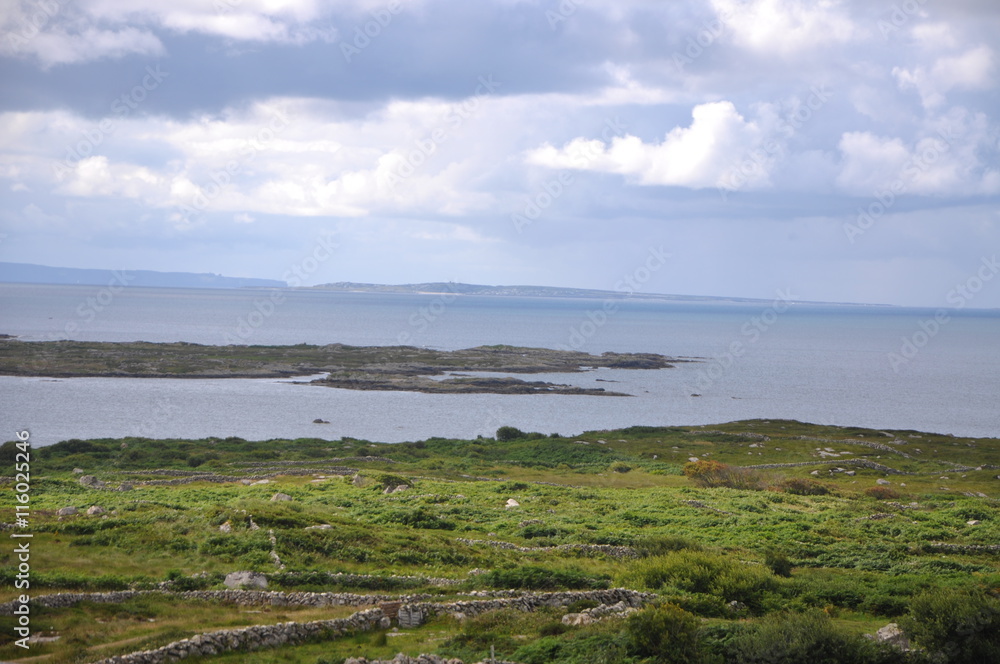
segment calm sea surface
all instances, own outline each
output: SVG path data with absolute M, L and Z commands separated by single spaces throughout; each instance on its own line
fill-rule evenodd
M 748 418 L 788 418 L 819 423 L 933 431 L 958 435 L 1000 437 L 1000 311 L 948 311 L 945 323 L 934 322 L 934 310 L 804 305 L 786 306 L 619 301 L 610 309 L 602 300 L 330 293 L 307 291 L 152 289 L 0 284 L 0 332 L 30 340 L 185 341 L 194 343 L 412 345 L 451 349 L 491 344 L 573 348 L 589 352 L 652 352 L 705 359 L 662 371 L 605 370 L 538 378 L 631 393 L 631 398 L 565 396 L 437 395 L 339 390 L 275 380 L 67 379 L 0 377 L 0 440 L 12 439 L 15 430 L 29 428 L 36 446 L 71 438 L 240 436 L 249 439 L 350 436 L 376 441 L 395 442 L 441 436 L 466 438 L 493 434 L 500 425 L 571 435 L 587 430 L 644 425 L 708 424 Z M 315 417 L 331 421 L 326 426 L 311 423 Z

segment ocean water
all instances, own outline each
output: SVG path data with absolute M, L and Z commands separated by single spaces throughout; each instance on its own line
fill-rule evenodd
M 1000 437 L 1000 311 L 934 311 L 883 307 L 602 300 L 334 293 L 318 291 L 206 290 L 0 284 L 0 331 L 26 340 L 185 341 L 194 343 L 412 345 L 452 349 L 491 344 L 573 348 L 588 352 L 654 352 L 702 360 L 659 371 L 601 370 L 537 378 L 625 392 L 632 397 L 459 395 L 349 391 L 276 380 L 223 380 L 0 377 L 0 440 L 25 427 L 39 446 L 70 438 L 238 436 L 249 439 L 347 436 L 391 443 L 440 436 L 467 438 L 492 435 L 501 424 L 562 435 L 635 425 L 696 425 L 750 418 L 787 418 L 820 423 Z M 312 424 L 319 417 L 331 424 Z

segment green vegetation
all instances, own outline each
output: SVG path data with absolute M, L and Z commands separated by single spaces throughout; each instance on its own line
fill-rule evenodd
M 903 431 L 884 432 L 760 420 L 707 427 L 636 427 L 563 437 L 503 427 L 495 440 L 432 439 L 391 445 L 353 439 L 245 441 L 239 438 L 72 440 L 31 451 L 31 595 L 135 589 L 218 590 L 226 573 L 245 569 L 268 574 L 269 589 L 429 595 L 434 602 L 468 598 L 469 591 L 587 590 L 621 586 L 655 594 L 656 600 L 638 612 L 564 625 L 562 608 L 526 613 L 507 608 L 462 620 L 442 614 L 416 629 L 353 635 L 251 654 L 235 653 L 184 661 L 317 664 L 359 655 L 383 657 L 430 652 L 478 662 L 494 649 L 498 657 L 523 663 L 688 662 L 711 664 L 814 661 L 876 664 L 975 663 L 1000 660 L 1000 516 L 997 505 L 1000 442 Z M 115 605 L 87 602 L 63 609 L 32 608 L 33 631 L 57 641 L 33 644 L 30 654 L 13 645 L 15 618 L 0 615 L 0 660 L 88 662 L 227 627 L 345 617 L 355 608 L 244 606 L 153 593 Z M 16 598 L 17 558 L 10 547 L 0 552 L 1 602 Z M 892 622 L 900 623 L 915 650 L 908 652 L 863 637 Z M 13 471 L 15 445 L 0 446 L 0 461 Z M 95 475 L 104 488 L 79 482 L 84 475 Z M 570 611 L 592 610 L 597 603 L 583 601 Z M 90 517 L 84 512 L 95 504 L 107 511 Z M 59 516 L 56 511 L 73 506 L 79 514 Z M 279 491 L 292 500 L 271 501 Z

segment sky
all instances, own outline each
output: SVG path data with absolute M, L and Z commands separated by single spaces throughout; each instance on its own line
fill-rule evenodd
M 666 293 L 948 307 L 1000 307 L 1000 4 L 994 0 L 695 0 L 328 0 L 8 0 L 0 8 L 0 260 L 66 267 L 207 272 L 287 280 L 295 286 L 344 281 L 387 283 L 438 281 L 561 286 Z

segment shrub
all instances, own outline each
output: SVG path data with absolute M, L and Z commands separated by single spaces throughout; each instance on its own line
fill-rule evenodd
M 609 582 L 607 578 L 589 575 L 581 571 L 572 569 L 560 570 L 550 569 L 538 566 L 528 565 L 513 569 L 505 570 L 493 570 L 477 577 L 477 581 L 486 587 L 502 589 L 517 589 L 548 590 L 560 588 L 575 589 L 600 589 L 609 587 Z
M 524 432 L 512 426 L 501 426 L 497 431 L 495 437 L 497 441 L 503 442 L 507 442 L 523 438 L 527 435 Z
M 679 536 L 663 535 L 665 536 L 651 536 L 642 538 L 635 541 L 634 546 L 640 557 L 645 557 L 660 556 L 672 552 L 686 549 L 696 551 L 700 551 L 703 547 L 698 543 Z
M 720 462 L 711 460 L 700 460 L 696 462 L 688 462 L 683 468 L 683 473 L 693 481 L 698 486 L 707 488 L 716 487 L 725 487 L 743 490 L 764 490 L 769 484 L 766 477 L 757 471 L 752 469 L 729 466 Z
M 909 615 L 899 621 L 904 630 L 915 642 L 933 652 L 938 653 L 950 664 L 974 664 L 1000 661 L 1000 600 L 979 590 L 953 589 L 938 589 L 918 595 L 911 602 Z
M 415 528 L 430 529 L 451 530 L 455 528 L 455 524 L 436 515 L 425 507 L 421 507 L 413 509 L 406 509 L 396 510 L 391 512 L 381 519 L 391 523 L 397 523 Z
M 735 601 L 741 602 L 754 611 L 760 611 L 764 596 L 777 588 L 777 580 L 769 570 L 744 564 L 725 556 L 704 552 L 678 551 L 662 556 L 649 558 L 634 562 L 620 577 L 620 583 L 645 590 L 671 590 L 715 595 L 726 602 Z
M 649 658 L 655 662 L 667 664 L 694 664 L 702 661 L 698 646 L 698 634 L 700 622 L 696 617 L 674 604 L 665 603 L 658 606 L 647 608 L 628 617 L 625 626 L 626 639 L 631 653 L 640 657 Z
M 864 493 L 870 497 L 879 500 L 895 500 L 900 498 L 901 494 L 897 491 L 889 487 L 883 486 L 876 486 L 866 489 Z
M 791 562 L 786 555 L 780 552 L 771 550 L 765 553 L 765 557 L 764 564 L 777 576 L 786 577 L 790 577 L 793 566 Z
M 821 611 L 816 610 L 798 614 L 774 614 L 763 619 L 758 624 L 735 630 L 720 645 L 725 661 L 729 664 L 800 664 L 804 662 L 815 664 L 901 664 L 907 660 L 905 654 L 890 646 L 881 645 L 841 630 Z
M 829 489 L 824 485 L 809 479 L 799 478 L 792 478 L 785 481 L 778 485 L 779 490 L 795 495 L 801 495 L 805 496 L 812 495 L 825 495 L 829 493 Z
M 383 490 L 390 487 L 400 486 L 404 485 L 410 487 L 414 486 L 411 481 L 401 476 L 389 474 L 380 474 L 374 478 L 377 485 Z
M 621 461 L 617 461 L 609 465 L 609 470 L 613 472 L 622 473 L 626 473 L 630 472 L 633 468 L 628 464 Z

